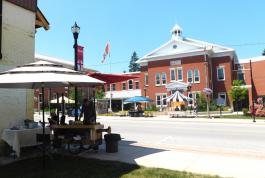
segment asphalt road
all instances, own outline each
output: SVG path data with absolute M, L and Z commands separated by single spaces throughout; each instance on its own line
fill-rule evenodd
M 259 123 L 253 123 L 250 121 L 242 121 L 244 122 L 237 121 L 233 122 L 226 120 L 215 122 L 217 121 L 206 119 L 177 119 L 161 118 L 157 117 L 153 119 L 145 118 L 124 118 L 102 117 L 98 117 L 98 121 L 102 123 L 106 126 L 111 125 L 113 133 L 120 133 L 124 140 L 133 141 L 139 144 L 170 149 L 176 149 L 196 151 L 211 152 L 215 153 L 236 154 L 244 156 L 252 156 L 264 158 L 265 156 L 265 121 L 259 121 Z

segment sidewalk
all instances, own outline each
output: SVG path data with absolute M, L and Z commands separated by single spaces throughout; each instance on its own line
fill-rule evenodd
M 100 146 L 100 148 L 97 154 L 94 152 L 89 151 L 80 154 L 80 156 L 88 158 L 93 158 L 105 160 L 112 160 L 141 165 L 148 167 L 153 167 L 169 169 L 181 171 L 185 171 L 205 174 L 218 175 L 224 177 L 256 178 L 265 178 L 264 164 L 265 166 L 265 157 L 256 157 L 248 156 L 246 157 L 238 155 L 210 153 L 197 151 L 193 151 L 181 149 L 164 149 L 147 146 L 142 145 L 138 143 L 129 141 L 121 141 L 119 145 L 119 153 L 105 153 L 105 145 Z

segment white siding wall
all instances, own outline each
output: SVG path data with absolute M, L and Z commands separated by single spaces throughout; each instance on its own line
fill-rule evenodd
M 3 57 L 0 61 L 0 72 L 10 68 L 27 63 L 34 62 L 35 42 L 35 13 L 5 1 L 3 1 L 3 9 L 2 44 L 2 51 Z M 3 128 L 9 127 L 13 124 L 22 123 L 24 119 L 33 117 L 33 90 L 17 89 L 0 89 L 0 111 L 1 115 L 0 120 L 0 135 Z

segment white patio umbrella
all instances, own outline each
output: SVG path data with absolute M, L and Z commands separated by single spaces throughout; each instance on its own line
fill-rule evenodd
M 65 103 L 75 103 L 75 101 L 64 96 L 64 99 Z M 50 103 L 57 103 L 57 99 L 52 99 L 54 100 L 50 100 Z M 63 96 L 59 97 L 59 103 L 62 103 L 62 99 L 63 101 L 62 97 Z
M 28 64 L 0 73 L 0 88 L 21 88 L 30 89 L 41 88 L 43 93 L 42 98 L 44 102 L 44 88 L 62 87 L 69 86 L 85 87 L 99 85 L 104 83 L 103 81 L 93 78 L 76 71 L 69 69 L 65 68 L 61 65 L 54 64 L 49 62 L 41 61 L 37 62 Z M 43 114 L 43 120 L 42 118 L 43 126 L 43 135 L 45 134 L 44 107 L 42 104 Z M 43 157 L 45 153 L 45 147 L 43 150 Z

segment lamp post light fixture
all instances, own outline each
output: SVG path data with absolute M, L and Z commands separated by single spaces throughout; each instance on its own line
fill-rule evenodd
M 77 63 L 77 45 L 78 47 L 77 42 L 78 36 L 80 32 L 80 28 L 77 24 L 76 21 L 75 23 L 71 28 L 73 34 L 74 40 L 74 47 L 73 45 L 74 51 L 75 60 L 74 63 L 74 70 L 76 71 L 78 70 Z M 75 121 L 79 120 L 78 119 L 78 108 L 77 104 L 78 100 L 77 94 L 78 96 L 77 87 L 75 87 L 75 93 L 74 91 L 75 95 Z

